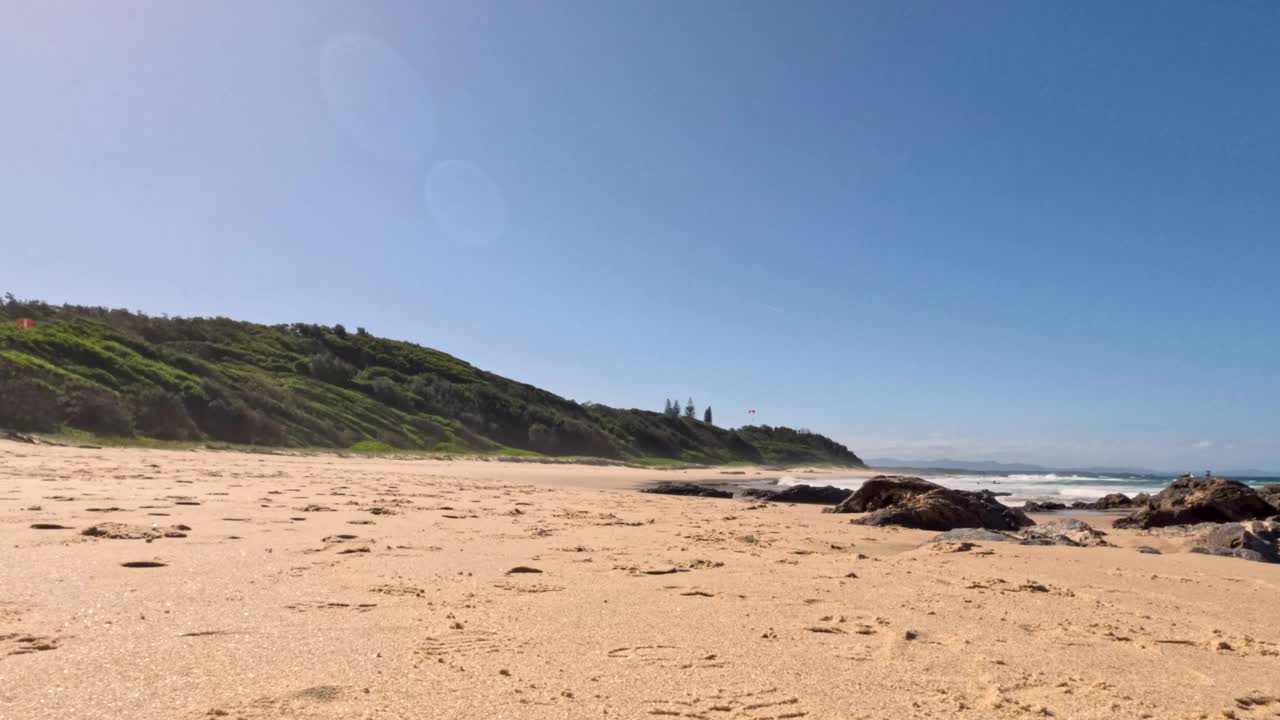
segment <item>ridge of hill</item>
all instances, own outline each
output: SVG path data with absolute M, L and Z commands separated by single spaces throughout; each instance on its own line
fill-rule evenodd
M 862 466 L 862 461 L 844 446 L 824 436 L 784 427 L 753 426 L 725 429 L 696 419 L 571 401 L 550 392 L 485 371 L 441 351 L 342 328 L 303 323 L 267 325 L 221 318 L 153 317 L 125 310 L 21 301 L 8 294 L 0 307 L 0 426 L 16 430 L 53 432 L 69 428 L 106 437 L 137 437 L 182 441 L 214 441 L 253 445 L 577 456 L 714 464 L 736 462 Z M 35 320 L 33 329 L 18 326 L 20 317 Z

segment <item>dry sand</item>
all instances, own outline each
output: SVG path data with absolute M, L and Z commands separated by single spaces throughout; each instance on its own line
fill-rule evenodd
M 1115 548 L 1031 547 L 997 543 L 955 553 L 926 543 L 933 533 L 860 527 L 813 507 L 638 494 L 633 488 L 656 479 L 738 479 L 711 471 L 679 473 L 579 466 L 42 447 L 0 441 L 0 719 L 344 718 L 1280 718 L 1280 567 L 1181 552 L 1151 556 L 1132 549 L 1142 543 L 1178 551 L 1172 542 L 1114 530 Z M 79 531 L 102 522 L 124 523 L 157 540 L 86 537 Z

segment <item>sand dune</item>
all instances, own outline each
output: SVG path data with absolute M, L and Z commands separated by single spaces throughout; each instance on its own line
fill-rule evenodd
M 7 718 L 802 718 L 1280 718 L 1280 628 L 1274 620 L 1280 573 L 1274 565 L 1182 553 L 1174 540 L 1111 530 L 1112 548 L 926 544 L 933 533 L 856 526 L 814 507 L 640 494 L 634 489 L 655 479 L 726 479 L 715 471 L 659 472 L 610 467 L 67 448 L 0 443 L 0 718 Z M 1138 553 L 1140 543 L 1169 551 L 1162 555 Z

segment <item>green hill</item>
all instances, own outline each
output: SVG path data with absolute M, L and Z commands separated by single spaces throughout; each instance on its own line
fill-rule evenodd
M 862 461 L 847 448 L 823 436 L 782 427 L 750 426 L 729 430 L 694 419 L 573 402 L 549 392 L 484 371 L 441 351 L 341 328 L 308 324 L 264 325 L 221 318 L 152 317 L 127 311 L 6 299 L 0 307 L 0 428 L 49 432 L 72 428 L 101 436 L 264 445 L 586 456 L 633 460 L 656 459 L 710 464 L 740 461 L 785 464 L 831 463 L 858 467 Z M 35 319 L 34 329 L 19 328 L 17 318 Z

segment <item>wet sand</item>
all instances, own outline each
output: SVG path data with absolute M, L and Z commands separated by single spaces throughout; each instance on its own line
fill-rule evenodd
M 1280 569 L 1271 565 L 1185 553 L 1177 540 L 1109 529 L 1107 517 L 1086 516 L 1119 547 L 1085 548 L 980 544 L 965 551 L 926 543 L 935 533 L 855 526 L 816 507 L 640 494 L 635 489 L 655 480 L 759 479 L 779 474 L 763 470 L 649 471 L 629 468 L 473 461 L 438 461 L 47 447 L 0 441 L 0 718 L 248 718 L 1269 718 L 1280 718 Z M 1152 545 L 1167 554 L 1139 554 L 1137 545 Z M 81 531 L 112 522 L 95 538 Z

